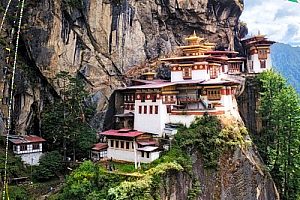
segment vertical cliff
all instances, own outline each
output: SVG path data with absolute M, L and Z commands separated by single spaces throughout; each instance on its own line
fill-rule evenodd
M 248 130 L 254 135 L 259 133 L 262 127 L 262 122 L 258 113 L 259 105 L 259 92 L 260 88 L 259 83 L 254 76 L 246 77 L 244 85 L 244 89 L 238 98 L 237 97 L 239 111 L 242 118 Z
M 280 198 L 278 192 L 270 175 L 264 168 L 264 166 L 256 150 L 252 147 L 248 149 L 241 149 L 237 148 L 234 152 L 223 154 L 220 159 L 220 164 L 217 170 L 208 170 L 203 167 L 204 165 L 201 155 L 196 153 L 192 155 L 193 165 L 192 169 L 193 177 L 183 172 L 174 173 L 164 177 L 164 182 L 161 191 L 161 199 L 166 200 L 179 200 L 188 199 L 192 192 L 196 189 L 198 192 L 190 199 L 205 200 L 279 200 Z M 199 187 L 192 186 L 195 181 L 199 182 Z
M 74 76 L 78 75 L 85 79 L 87 88 L 92 96 L 92 102 L 96 104 L 97 111 L 92 124 L 96 129 L 101 129 L 103 125 L 103 119 L 108 108 L 109 99 L 114 89 L 122 84 L 125 72 L 133 66 L 140 65 L 153 61 L 163 55 L 167 55 L 173 52 L 176 46 L 184 42 L 184 38 L 194 31 L 206 38 L 217 43 L 219 49 L 226 49 L 241 48 L 237 38 L 245 33 L 245 29 L 241 30 L 239 23 L 239 17 L 243 8 L 243 2 L 239 0 L 228 0 L 224 1 L 206 0 L 122 0 L 28 0 L 26 6 L 21 35 L 21 47 L 20 58 L 18 74 L 25 80 L 18 82 L 18 87 L 22 89 L 16 97 L 16 102 L 23 102 L 16 117 L 16 132 L 23 133 L 29 130 L 31 125 L 39 122 L 38 117 L 44 106 L 48 102 L 59 96 L 59 88 L 51 79 L 61 70 L 67 71 Z M 10 31 L 13 26 L 13 20 L 15 8 L 9 10 L 8 20 L 2 33 L 1 50 L 0 54 L 2 63 L 6 55 L 4 49 L 9 46 L 10 36 Z M 0 0 L 1 6 L 6 7 L 7 0 Z M 31 77 L 27 74 L 35 74 Z

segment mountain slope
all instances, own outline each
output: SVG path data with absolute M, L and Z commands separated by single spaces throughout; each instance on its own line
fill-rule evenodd
M 271 46 L 271 53 L 273 65 L 275 69 L 283 75 L 288 81 L 297 91 L 299 94 L 300 92 L 300 83 L 299 85 L 300 79 L 300 47 L 293 47 L 287 44 L 277 43 Z

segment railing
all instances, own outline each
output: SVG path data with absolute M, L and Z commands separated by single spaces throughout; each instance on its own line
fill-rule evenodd
M 185 95 L 177 96 L 177 101 L 180 103 L 194 103 L 192 102 L 196 103 L 200 102 L 201 103 L 203 107 L 207 108 L 207 106 L 199 96 L 195 94 L 196 95 Z
M 203 108 L 191 109 L 184 107 L 175 107 L 177 108 L 173 108 L 172 111 L 198 111 L 213 110 L 217 110 L 214 108 Z
M 178 101 L 184 103 L 196 102 L 200 102 L 202 100 L 199 98 L 193 98 L 187 97 L 185 98 L 178 98 Z

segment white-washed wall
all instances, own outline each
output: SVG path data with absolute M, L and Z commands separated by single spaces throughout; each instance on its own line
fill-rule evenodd
M 43 153 L 41 152 L 32 152 L 34 153 L 19 154 L 19 157 L 20 155 L 22 161 L 27 164 L 30 165 L 38 165 L 40 157 L 41 157 Z
M 147 154 L 145 151 L 144 156 L 143 158 L 142 156 L 142 152 L 138 151 L 138 162 L 145 163 L 150 163 L 159 158 L 160 154 L 160 152 L 149 152 L 149 158 L 147 158 L 146 154 Z

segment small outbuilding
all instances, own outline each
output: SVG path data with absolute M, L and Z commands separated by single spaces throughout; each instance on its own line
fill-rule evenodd
M 107 152 L 108 144 L 106 143 L 96 143 L 98 144 L 94 144 L 94 146 L 92 148 L 91 154 L 91 158 L 93 161 L 97 161 L 107 158 Z
M 40 157 L 42 156 L 43 152 L 42 153 L 42 148 L 43 142 L 47 141 L 41 137 L 34 135 L 26 135 L 22 136 L 16 135 L 9 135 L 9 141 L 12 146 L 13 153 L 17 156 L 20 156 L 23 162 L 29 165 L 38 165 Z

